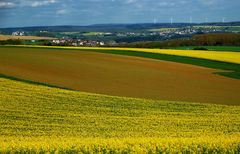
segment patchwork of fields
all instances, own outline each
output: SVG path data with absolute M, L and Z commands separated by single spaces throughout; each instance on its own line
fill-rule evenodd
M 0 74 L 20 79 L 29 80 L 65 88 L 89 92 L 119 96 L 124 96 L 165 100 L 171 100 L 208 103 L 225 104 L 235 104 L 239 105 L 240 99 L 240 80 L 227 78 L 213 73 L 222 71 L 219 70 L 178 63 L 150 59 L 100 53 L 87 51 L 34 48 L 0 48 Z
M 199 57 L 204 59 L 192 58 L 190 55 L 198 56 L 199 50 L 195 54 L 191 51 L 188 58 L 174 55 L 156 54 L 152 52 L 135 52 L 123 49 L 75 48 L 52 48 L 0 47 L 0 153 L 233 153 L 240 153 L 240 89 L 238 51 L 235 56 L 230 52 L 224 52 L 215 56 L 215 52 L 207 52 Z M 234 75 L 220 76 L 228 71 Z
M 109 152 L 122 153 L 158 153 L 163 152 L 172 153 L 176 152 L 221 153 L 240 153 L 240 121 L 240 106 L 231 106 L 189 103 L 128 98 L 107 96 L 60 89 L 26 83 L 3 78 L 0 78 L 0 153 L 14 152 L 27 153 L 46 152 L 91 153 L 98 152 L 105 153 Z
M 21 45 L 22 47 L 45 48 L 50 48 L 65 49 L 69 49 L 96 50 L 114 50 L 129 51 L 133 51 L 151 53 L 156 53 L 163 54 L 180 56 L 197 58 L 206 59 L 210 60 L 226 62 L 240 64 L 240 53 L 233 52 L 229 51 L 222 52 L 216 51 L 205 51 L 199 50 L 201 51 L 195 50 L 182 50 L 164 49 L 156 49 L 138 48 L 112 48 L 106 47 L 108 48 L 100 47 L 65 47 L 39 46 L 27 46 Z

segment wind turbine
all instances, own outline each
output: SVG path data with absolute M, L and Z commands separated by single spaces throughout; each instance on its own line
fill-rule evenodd
M 225 17 L 223 17 L 222 20 L 223 24 L 225 21 Z
M 173 23 L 173 18 L 172 16 L 170 20 L 172 26 Z
M 191 18 L 190 16 L 189 23 L 192 24 L 193 18 L 192 20 L 192 16 Z
M 158 23 L 157 22 L 157 20 L 154 16 L 154 24 Z

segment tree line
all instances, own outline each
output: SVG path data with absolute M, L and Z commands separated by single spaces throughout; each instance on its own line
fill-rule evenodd
M 22 45 L 23 43 L 23 41 L 19 39 L 10 39 L 8 40 L 0 40 L 0 45 Z
M 194 35 L 193 37 L 189 38 L 177 39 L 164 41 L 140 42 L 135 43 L 121 44 L 117 46 L 127 47 L 144 48 L 163 48 L 172 47 L 191 46 L 240 46 L 240 34 L 224 33 L 222 34 L 202 34 Z

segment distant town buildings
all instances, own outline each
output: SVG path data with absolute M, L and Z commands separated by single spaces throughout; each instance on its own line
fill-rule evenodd
M 12 32 L 12 36 L 24 36 L 25 34 L 25 32 L 21 31 L 15 31 L 17 32 Z
M 58 38 L 44 43 L 49 45 L 64 46 L 98 46 L 113 45 L 116 43 L 128 43 L 142 41 L 161 41 L 182 38 L 189 38 L 196 34 L 220 33 L 227 32 L 228 29 L 220 26 L 192 26 L 180 27 L 182 26 L 174 28 L 170 27 L 147 29 L 140 31 L 134 31 L 130 29 L 129 31 L 109 32 L 54 32 L 42 30 L 35 32 L 30 32 L 26 31 L 26 32 L 19 30 L 11 33 L 14 36 L 23 36 L 27 35 L 42 36 L 56 38 Z M 32 43 L 38 43 L 38 41 L 32 40 Z
M 52 44 L 55 45 L 59 45 L 74 46 L 103 46 L 106 44 L 102 41 L 95 41 L 89 40 L 73 39 L 54 39 L 56 40 L 52 40 Z

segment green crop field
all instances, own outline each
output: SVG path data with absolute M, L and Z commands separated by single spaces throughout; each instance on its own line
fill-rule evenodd
M 87 32 L 82 34 L 84 35 L 82 36 L 93 36 L 104 35 L 106 33 L 102 32 Z
M 150 29 L 147 31 L 154 32 L 158 32 L 167 31 L 171 31 L 179 29 L 180 28 L 160 28 L 158 29 Z
M 239 33 L 240 31 L 240 26 L 193 26 L 194 28 L 205 29 L 224 29 L 227 31 L 225 32 L 230 32 Z
M 192 26 L 195 28 L 240 28 L 240 26 Z
M 48 87 L 43 85 L 30 84 L 1 77 L 0 82 L 0 153 L 93 153 L 176 153 L 180 152 L 187 153 L 240 153 L 240 106 L 235 106 L 214 105 L 206 104 L 199 104 L 180 102 L 163 101 L 117 97 L 80 92 Z

